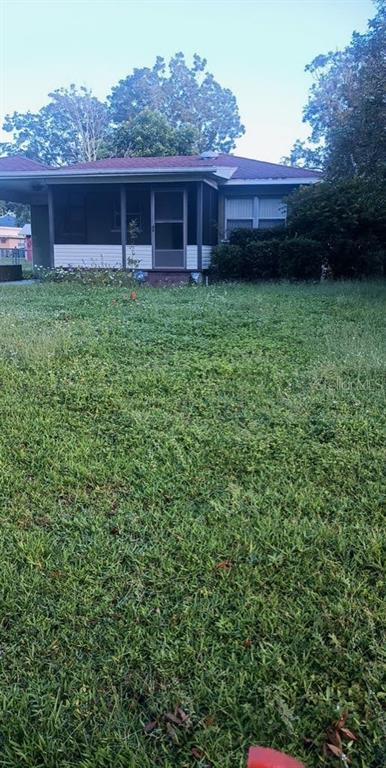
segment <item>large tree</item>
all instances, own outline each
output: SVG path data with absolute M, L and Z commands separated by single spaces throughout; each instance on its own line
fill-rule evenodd
M 386 173 L 386 0 L 376 0 L 377 12 L 374 18 L 369 21 L 368 30 L 363 34 L 354 32 L 350 44 L 343 50 L 317 56 L 306 68 L 312 75 L 314 80 L 304 112 L 304 121 L 311 125 L 309 142 L 296 142 L 288 160 L 298 164 L 323 166 L 328 178 L 346 178 L 354 176 L 371 176 Z
M 198 151 L 198 142 L 199 136 L 198 129 L 187 123 L 175 128 L 167 118 L 159 112 L 144 108 L 138 115 L 118 124 L 112 128 L 105 142 L 102 154 L 106 156 L 128 156 L 189 155 Z
M 59 88 L 49 95 L 50 101 L 37 112 L 15 113 L 6 116 L 3 129 L 13 135 L 11 140 L 0 145 L 1 154 L 20 154 L 54 165 L 93 160 L 109 155 L 151 155 L 190 154 L 207 149 L 228 152 L 234 147 L 236 138 L 244 134 L 235 97 L 230 90 L 222 87 L 206 69 L 206 60 L 195 54 L 192 66 L 188 66 L 182 53 L 177 53 L 167 65 L 161 57 L 157 58 L 152 68 L 136 69 L 113 88 L 106 102 L 101 102 L 86 87 Z
M 115 124 L 130 121 L 146 108 L 162 114 L 170 123 L 173 128 L 178 129 L 185 125 L 194 125 L 198 132 L 197 147 L 199 151 L 209 149 L 227 153 L 234 148 L 236 139 L 244 133 L 244 127 L 241 123 L 235 96 L 230 90 L 221 86 L 207 70 L 207 61 L 196 54 L 193 59 L 193 65 L 189 67 L 182 53 L 177 53 L 169 62 L 168 67 L 161 57 L 157 58 L 152 68 L 134 69 L 133 73 L 124 78 L 112 90 L 108 100 L 112 119 Z
M 84 87 L 77 88 L 73 83 L 69 88 L 60 88 L 49 94 L 50 101 L 36 113 L 26 112 L 6 116 L 3 129 L 13 134 L 12 140 L 1 145 L 2 154 L 20 154 L 49 164 L 58 165 L 81 161 L 97 160 L 108 126 L 108 111 L 106 105 L 97 99 L 90 90 Z

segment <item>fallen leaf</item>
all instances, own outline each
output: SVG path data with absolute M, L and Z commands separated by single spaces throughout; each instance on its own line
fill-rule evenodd
M 329 743 L 327 743 L 327 747 L 332 753 L 333 754 L 338 757 L 342 757 L 343 751 L 342 753 L 342 749 L 338 747 L 333 744 Z
M 342 749 L 342 742 L 339 733 L 333 728 L 328 728 L 326 734 L 327 738 L 327 742 L 328 742 L 336 746 L 337 748 Z
M 130 294 L 130 299 L 134 301 L 137 300 L 137 293 L 134 291 L 133 290 Z
M 218 570 L 229 570 L 232 566 L 232 562 L 229 560 L 224 560 L 216 565 L 215 568 Z
M 252 640 L 249 638 L 247 638 L 244 642 L 244 647 L 247 649 L 251 648 L 252 644 Z
M 170 712 L 167 712 L 165 715 L 165 719 L 170 722 L 178 726 L 179 724 L 180 726 L 182 722 L 181 719 L 174 714 Z
M 341 727 L 340 730 L 341 734 L 342 734 L 347 738 L 350 740 L 355 741 L 359 738 L 349 729 L 345 727 Z
M 169 722 L 167 722 L 166 725 L 166 729 L 169 736 L 174 743 L 178 743 L 178 738 L 177 734 L 175 730 Z
M 189 716 L 179 707 L 178 706 L 176 710 L 176 715 L 181 719 L 179 720 L 183 723 L 185 723 L 189 720 Z
M 214 716 L 212 715 L 208 715 L 204 720 L 204 726 L 208 728 L 214 725 L 216 721 Z
M 144 725 L 144 729 L 145 733 L 151 733 L 157 726 L 157 720 L 152 720 L 154 721 L 150 721 Z
M 334 727 L 338 730 L 340 730 L 345 724 L 347 719 L 348 713 L 346 712 L 344 712 L 336 722 L 334 725 Z
M 204 756 L 204 752 L 200 749 L 196 747 L 192 747 L 191 752 L 193 756 L 194 757 L 198 760 L 202 759 Z

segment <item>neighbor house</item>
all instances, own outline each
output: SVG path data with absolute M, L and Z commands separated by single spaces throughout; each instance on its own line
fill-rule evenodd
M 24 256 L 25 239 L 20 229 L 16 224 L 16 217 L 11 214 L 6 214 L 0 217 L 0 259 L 5 258 L 17 257 Z
M 33 242 L 33 264 L 48 267 L 104 267 L 115 268 L 131 266 L 134 260 L 137 269 L 149 272 L 198 272 L 208 267 L 212 247 L 223 239 L 236 227 L 267 227 L 284 224 L 286 216 L 286 196 L 297 187 L 319 181 L 319 172 L 222 154 L 208 152 L 198 156 L 134 157 L 106 159 L 53 168 L 22 157 L 0 158 L 0 199 L 30 204 Z

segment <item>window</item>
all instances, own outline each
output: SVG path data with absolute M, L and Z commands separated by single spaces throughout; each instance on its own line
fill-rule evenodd
M 276 219 L 260 219 L 259 222 L 259 228 L 262 229 L 267 229 L 273 227 L 280 227 L 285 225 L 285 219 L 280 219 L 274 218 Z
M 268 228 L 285 224 L 287 212 L 287 207 L 281 198 L 273 198 L 268 197 L 266 198 L 260 198 L 259 215 L 259 228 Z
M 127 213 L 127 227 L 129 230 L 129 223 L 135 222 L 135 227 L 139 234 L 142 230 L 142 218 L 140 213 Z M 120 231 L 121 227 L 121 222 L 120 207 L 114 208 L 113 217 L 112 231 Z
M 253 228 L 253 219 L 227 219 L 226 232 L 227 238 L 233 230 L 242 228 L 251 229 Z

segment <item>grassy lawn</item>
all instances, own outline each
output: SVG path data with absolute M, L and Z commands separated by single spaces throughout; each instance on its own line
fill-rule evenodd
M 342 762 L 322 756 L 327 727 L 346 709 L 348 726 L 359 739 L 345 747 L 355 768 L 381 768 L 384 764 L 386 730 L 384 569 L 385 565 L 386 285 L 238 286 L 158 290 L 141 288 L 134 303 L 125 289 L 41 284 L 0 288 L 0 465 L 1 469 L 0 766 L 8 768 L 205 768 L 244 768 L 247 745 L 257 743 L 290 751 L 310 768 Z M 178 706 L 189 716 L 172 716 Z

